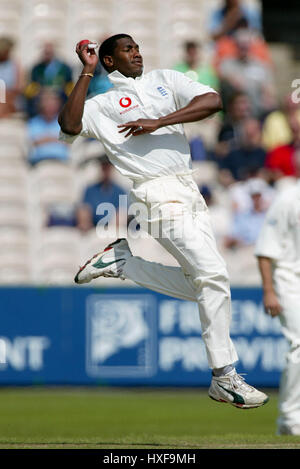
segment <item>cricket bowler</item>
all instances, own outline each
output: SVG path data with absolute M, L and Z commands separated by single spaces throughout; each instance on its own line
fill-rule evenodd
M 114 87 L 105 93 L 86 100 L 87 90 L 98 60 L 97 54 L 85 44 L 77 44 L 76 51 L 83 65 L 83 69 L 73 90 L 59 115 L 61 131 L 60 138 L 66 142 L 72 143 L 79 135 L 101 141 L 109 160 L 120 173 L 132 180 L 131 200 L 146 207 L 139 222 L 147 227 L 149 233 L 157 232 L 156 240 L 178 261 L 180 267 L 173 267 L 147 261 L 132 255 L 127 239 L 119 239 L 87 261 L 74 277 L 77 284 L 86 283 L 97 277 L 119 277 L 131 280 L 142 286 L 170 296 L 197 302 L 209 366 L 212 370 L 212 380 L 209 390 L 209 396 L 216 401 L 228 403 L 243 409 L 260 407 L 268 401 L 268 396 L 249 385 L 236 371 L 235 367 L 238 357 L 230 336 L 231 308 L 230 285 L 225 263 L 218 251 L 211 226 L 207 207 L 192 176 L 190 148 L 184 133 L 183 124 L 202 120 L 223 109 L 219 94 L 211 88 L 191 80 L 181 73 L 173 70 L 156 70 L 144 73 L 143 60 L 138 44 L 128 34 L 119 34 L 106 39 L 99 48 L 99 59 Z M 157 229 L 158 225 L 162 226 L 162 230 Z

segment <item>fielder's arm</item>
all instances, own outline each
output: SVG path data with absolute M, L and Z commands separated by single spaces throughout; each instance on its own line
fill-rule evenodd
M 66 103 L 59 114 L 58 121 L 62 131 L 67 134 L 76 135 L 80 133 L 82 129 L 82 119 L 85 101 L 91 78 L 89 75 L 84 75 L 79 77 L 77 82 L 68 98 Z M 76 47 L 76 52 L 84 66 L 81 74 L 93 74 L 98 62 L 98 58 L 94 49 L 87 49 L 87 44 L 79 46 L 79 42 Z
M 281 313 L 282 309 L 275 292 L 273 280 L 272 269 L 272 259 L 267 257 L 258 256 L 258 264 L 262 280 L 263 290 L 264 293 L 263 300 L 265 311 L 273 317 L 278 315 Z
M 199 121 L 208 117 L 221 110 L 222 110 L 222 102 L 218 93 L 210 92 L 205 94 L 194 97 L 188 105 L 172 113 L 157 119 L 140 119 L 119 125 L 120 130 L 119 133 L 127 132 L 126 136 L 133 135 L 135 136 L 153 132 L 162 127 L 172 125 Z

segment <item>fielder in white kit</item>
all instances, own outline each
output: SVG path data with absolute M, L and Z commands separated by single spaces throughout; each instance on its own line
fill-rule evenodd
M 222 108 L 220 97 L 213 89 L 192 81 L 179 72 L 168 70 L 158 70 L 143 74 L 143 61 L 137 44 L 129 35 L 121 34 L 110 37 L 100 45 L 99 58 L 114 86 L 107 92 L 86 100 L 87 90 L 98 60 L 94 50 L 88 50 L 86 45 L 77 44 L 76 51 L 84 66 L 81 74 L 59 117 L 61 132 L 60 139 L 71 143 L 78 135 L 95 138 L 101 141 L 110 161 L 120 173 L 129 177 L 133 181 L 132 200 L 145 206 L 147 210 L 138 221 L 153 235 L 161 225 L 162 229 L 156 239 L 165 249 L 175 257 L 181 267 L 169 267 L 133 256 L 125 239 L 120 239 L 92 258 L 80 269 L 75 278 L 75 283 L 86 283 L 99 276 L 128 278 L 140 285 L 168 295 L 197 302 L 199 308 L 203 339 L 205 343 L 209 365 L 212 369 L 212 381 L 208 392 L 211 398 L 221 402 L 228 402 L 239 408 L 256 408 L 269 401 L 267 395 L 248 385 L 236 371 L 234 365 L 238 358 L 235 348 L 230 338 L 231 305 L 229 280 L 225 264 L 217 249 L 206 205 L 191 174 L 191 160 L 189 146 L 184 133 L 183 123 L 197 121 L 208 117 Z
M 264 225 L 258 238 L 255 252 L 257 257 L 262 278 L 264 297 L 264 305 L 267 313 L 274 317 L 279 316 L 283 333 L 289 343 L 289 351 L 287 355 L 285 367 L 281 376 L 279 399 L 278 435 L 300 435 L 300 299 L 300 179 L 297 184 L 279 194 L 267 213 Z

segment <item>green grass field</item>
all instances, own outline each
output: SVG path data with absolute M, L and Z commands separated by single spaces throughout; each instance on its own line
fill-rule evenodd
M 129 449 L 133 448 L 188 449 L 231 449 L 264 448 L 268 449 L 293 448 L 300 448 L 300 437 L 276 437 L 277 395 L 274 391 L 270 393 L 271 399 L 263 408 L 248 410 L 239 410 L 227 404 L 216 403 L 208 398 L 205 390 L 167 390 L 89 389 L 33 388 L 11 389 L 1 388 L 0 393 L 0 449 L 25 448 L 78 448 Z

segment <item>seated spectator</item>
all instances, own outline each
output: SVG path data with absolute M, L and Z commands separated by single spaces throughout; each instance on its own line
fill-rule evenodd
M 108 220 L 109 213 L 97 214 L 97 207 L 103 203 L 110 203 L 116 211 L 116 221 L 117 225 L 126 221 L 124 213 L 119 213 L 119 197 L 126 194 L 123 188 L 114 183 L 112 179 L 112 173 L 113 167 L 104 154 L 100 159 L 101 175 L 100 181 L 87 187 L 85 190 L 81 203 L 77 211 L 77 226 L 82 232 L 86 232 L 93 228 L 102 224 L 106 226 L 111 219 Z
M 197 136 L 194 137 L 189 140 L 189 144 L 191 153 L 191 157 L 192 161 L 203 161 L 207 159 L 207 154 L 205 146 L 203 141 L 201 137 Z
M 231 208 L 231 212 L 234 214 L 240 212 L 245 212 L 249 211 L 252 207 L 252 202 L 251 193 L 255 191 L 261 193 L 264 205 L 264 209 L 268 208 L 273 199 L 275 191 L 274 188 L 269 185 L 267 181 L 266 176 L 263 171 L 257 171 L 250 175 L 249 178 L 244 181 L 235 182 L 228 188 L 229 204 Z
M 259 169 L 264 167 L 266 156 L 266 152 L 262 146 L 261 135 L 261 126 L 258 120 L 251 118 L 243 122 L 241 129 L 241 137 L 240 146 L 232 150 L 221 160 L 219 160 L 219 165 L 221 169 L 226 169 L 230 171 L 234 179 L 238 181 L 240 180 L 244 180 L 251 174 Z
M 215 71 L 212 66 L 208 63 L 203 63 L 201 59 L 201 50 L 200 46 L 197 42 L 191 41 L 187 41 L 184 45 L 184 54 L 183 61 L 177 64 L 172 68 L 183 73 L 193 80 L 212 87 L 216 90 L 220 89 L 219 88 L 219 80 L 217 75 Z
M 249 56 L 256 60 L 263 63 L 269 67 L 273 67 L 273 62 L 269 47 L 267 43 L 261 33 L 251 30 L 246 24 L 237 29 L 236 34 L 239 34 L 239 31 L 245 31 L 251 34 L 252 40 L 249 49 Z M 238 58 L 238 48 L 234 36 L 223 36 L 214 44 L 212 63 L 215 70 L 219 73 L 220 67 L 223 61 L 230 58 Z
M 49 206 L 47 212 L 47 221 L 46 223 L 47 227 L 58 226 L 68 226 L 75 227 L 77 223 L 76 218 L 76 212 L 74 204 L 64 203 L 56 203 Z
M 5 85 L 5 102 L 0 101 L 0 117 L 8 117 L 17 111 L 22 110 L 22 96 L 24 81 L 23 71 L 20 65 L 11 55 L 14 43 L 9 37 L 0 37 L 0 80 L 4 81 Z
M 253 30 L 261 31 L 262 27 L 261 16 L 260 11 L 256 8 L 251 8 L 243 4 L 238 0 L 225 0 L 222 6 L 212 12 L 209 23 L 209 32 L 211 39 L 215 41 L 225 36 L 230 36 L 235 33 L 237 29 L 246 24 Z
M 40 95 L 38 106 L 39 111 L 37 115 L 29 120 L 27 124 L 27 128 L 30 148 L 28 160 L 31 165 L 35 165 L 41 161 L 52 159 L 66 162 L 69 157 L 69 149 L 68 145 L 58 140 L 59 134 L 58 113 L 61 107 L 61 99 L 55 91 L 45 89 Z
M 288 94 L 285 98 L 280 109 L 275 110 L 268 115 L 264 121 L 262 129 L 262 139 L 263 145 L 266 151 L 271 151 L 277 147 L 290 144 L 293 138 L 293 134 L 290 123 L 293 118 L 296 118 L 300 125 L 300 104 L 293 101 L 291 94 Z
M 55 48 L 53 44 L 49 42 L 46 42 L 43 47 L 41 61 L 32 68 L 30 76 L 30 83 L 26 86 L 25 95 L 27 99 L 27 108 L 29 116 L 34 116 L 37 112 L 38 95 L 44 87 L 50 87 L 60 94 L 63 101 L 65 101 L 67 97 L 70 93 L 73 87 L 72 70 L 70 67 L 55 55 Z
M 238 50 L 238 54 L 236 58 L 232 58 L 226 59 L 221 63 L 219 71 L 221 82 L 221 92 L 225 109 L 227 109 L 229 100 L 234 93 L 238 92 L 242 92 L 248 95 L 251 104 L 252 112 L 257 118 L 262 119 L 276 107 L 275 92 L 273 74 L 270 68 L 261 62 L 251 57 L 250 52 L 250 48 L 252 40 L 252 35 L 247 31 L 240 30 L 234 37 Z
M 292 136 L 290 143 L 285 145 L 281 145 L 273 149 L 267 154 L 265 162 L 265 167 L 269 170 L 270 178 L 271 182 L 275 182 L 279 179 L 283 177 L 297 177 L 297 171 L 295 162 L 296 158 L 300 151 L 300 123 L 297 115 L 293 115 L 295 116 L 289 118 L 288 121 Z
M 214 192 L 212 188 L 206 185 L 202 185 L 199 189 L 206 203 L 209 208 L 211 222 L 214 234 L 218 243 L 223 243 L 225 236 L 228 232 L 231 220 L 230 213 L 230 208 L 225 204 L 219 203 Z
M 241 138 L 241 128 L 244 121 L 251 117 L 251 105 L 248 96 L 243 93 L 235 93 L 231 98 L 228 104 L 228 109 L 225 115 L 225 117 L 218 134 L 218 140 L 214 151 L 217 158 L 222 158 L 230 151 L 238 147 L 239 147 Z
M 263 35 L 261 30 L 253 27 L 246 17 L 244 17 L 235 29 L 233 34 L 226 34 L 219 37 L 214 43 L 212 54 L 212 63 L 215 70 L 219 71 L 221 63 L 226 59 L 238 57 L 238 48 L 234 37 L 241 32 L 245 32 L 251 35 L 252 40 L 249 49 L 249 54 L 252 58 L 264 63 L 267 67 L 273 67 L 273 62 L 270 49 Z
M 231 249 L 245 246 L 254 245 L 261 229 L 264 221 L 266 211 L 270 203 L 269 199 L 267 204 L 264 196 L 265 184 L 258 179 L 250 179 L 242 184 L 245 194 L 250 200 L 249 207 L 245 206 L 244 210 L 240 210 L 233 212 L 232 217 L 231 228 L 225 240 L 225 247 Z
M 89 98 L 94 96 L 98 94 L 104 93 L 108 90 L 113 87 L 113 85 L 110 81 L 107 75 L 109 75 L 107 73 L 99 61 L 94 72 L 94 77 L 90 80 L 90 84 L 88 89 L 87 96 Z

